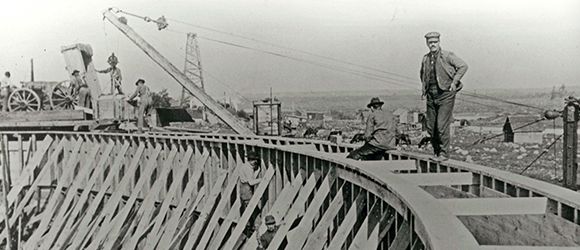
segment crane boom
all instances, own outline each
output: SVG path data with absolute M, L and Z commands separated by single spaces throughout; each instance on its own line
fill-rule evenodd
M 245 126 L 233 115 L 210 96 L 192 82 L 184 73 L 179 70 L 133 30 L 133 29 L 126 24 L 120 21 L 116 15 L 109 9 L 103 12 L 104 17 L 123 33 L 141 49 L 154 61 L 160 66 L 185 89 L 198 99 L 202 103 L 213 112 L 225 123 L 233 129 L 236 133 L 243 134 L 253 134 L 251 130 Z

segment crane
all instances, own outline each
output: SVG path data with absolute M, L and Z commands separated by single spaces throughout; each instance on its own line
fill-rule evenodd
M 118 18 L 113 11 L 122 12 L 113 8 L 109 8 L 103 12 L 103 16 L 124 34 L 151 58 L 155 62 L 160 66 L 186 90 L 195 97 L 225 123 L 233 129 L 236 133 L 249 135 L 254 133 L 250 129 L 245 126 L 239 120 L 199 87 L 181 71 L 165 58 L 159 52 L 127 25 L 127 21 L 124 17 Z M 160 30 L 164 29 L 167 25 L 164 17 L 154 20 L 147 17 L 136 16 L 148 21 L 155 22 Z M 130 15 L 137 16 L 132 14 Z

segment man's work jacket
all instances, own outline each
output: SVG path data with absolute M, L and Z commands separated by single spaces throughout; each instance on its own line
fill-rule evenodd
M 452 83 L 455 83 L 457 87 L 458 92 L 463 86 L 460 80 L 464 75 L 468 69 L 468 65 L 464 61 L 458 57 L 452 52 L 443 50 L 442 50 L 441 49 L 437 56 L 435 70 L 437 81 L 439 88 L 443 90 L 449 90 Z M 427 90 L 429 81 L 429 52 L 423 58 L 420 73 L 422 83 L 423 91 L 423 95 L 427 94 Z

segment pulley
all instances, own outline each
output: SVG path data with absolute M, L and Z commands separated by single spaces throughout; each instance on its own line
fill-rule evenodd
M 554 110 L 546 110 L 543 115 L 546 119 L 551 120 L 555 119 L 562 116 L 562 111 Z

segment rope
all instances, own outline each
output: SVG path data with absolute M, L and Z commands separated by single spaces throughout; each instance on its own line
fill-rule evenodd
M 536 157 L 531 163 L 520 172 L 520 176 L 521 175 L 534 163 L 542 156 L 547 152 L 548 152 L 548 149 L 554 145 L 563 135 L 563 134 L 559 136 L 548 146 L 548 147 L 543 150 L 541 154 Z

